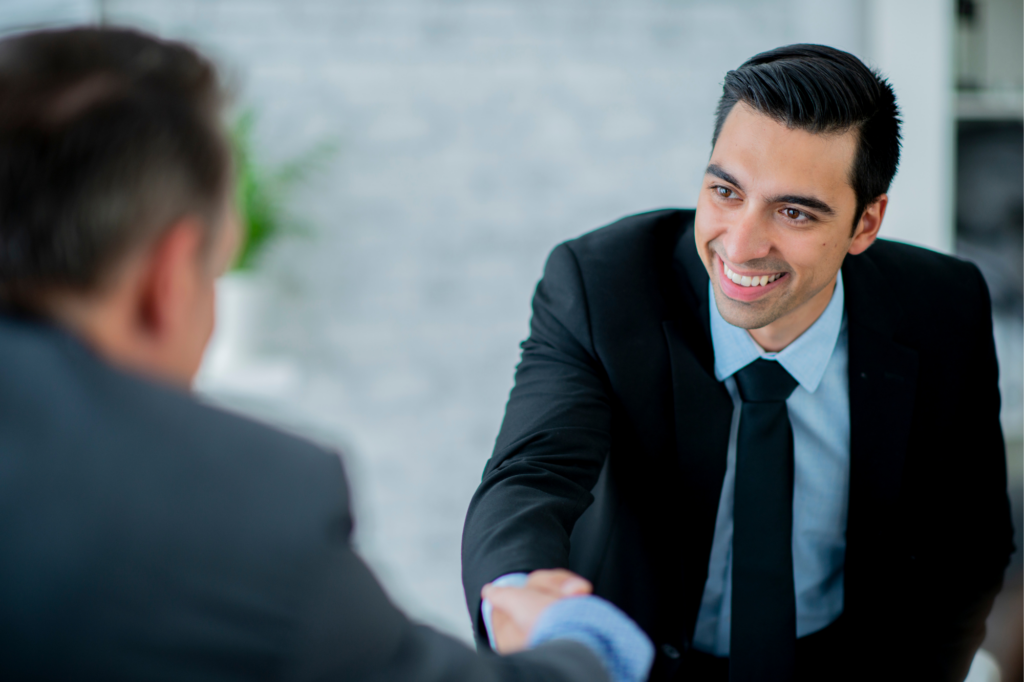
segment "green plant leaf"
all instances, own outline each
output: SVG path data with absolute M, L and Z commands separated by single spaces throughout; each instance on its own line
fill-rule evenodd
M 290 193 L 323 171 L 337 155 L 339 147 L 337 142 L 329 140 L 318 143 L 284 163 L 272 168 L 260 164 L 255 153 L 254 132 L 257 116 L 251 108 L 240 113 L 230 128 L 230 136 L 235 162 L 237 204 L 243 229 L 243 242 L 236 259 L 233 270 L 253 270 L 259 257 L 270 243 L 284 234 L 309 233 L 287 208 L 287 200 Z

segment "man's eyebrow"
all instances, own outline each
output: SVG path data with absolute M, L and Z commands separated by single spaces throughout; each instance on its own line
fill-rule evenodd
M 769 203 L 789 203 L 801 205 L 818 211 L 829 216 L 833 216 L 837 213 L 832 207 L 823 201 L 812 196 L 796 195 L 780 195 L 767 198 Z M 719 166 L 715 164 L 711 164 L 706 168 L 706 173 L 717 177 L 733 185 L 742 190 L 740 183 L 731 175 Z
M 794 195 L 781 195 L 767 198 L 768 203 L 774 204 L 783 203 L 788 203 L 801 205 L 818 211 L 829 216 L 834 216 L 836 212 L 833 208 L 826 203 L 816 198 L 810 196 Z
M 719 166 L 715 164 L 710 164 L 705 171 L 708 174 L 713 175 L 735 186 L 740 189 L 742 189 L 742 187 L 738 181 L 732 176 Z

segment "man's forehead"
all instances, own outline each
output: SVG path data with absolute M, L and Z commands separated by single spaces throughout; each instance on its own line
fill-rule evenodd
M 813 140 L 822 145 L 837 145 L 844 148 L 851 146 L 855 148 L 858 137 L 856 128 L 822 131 L 813 131 L 803 127 L 787 124 L 787 122 L 762 112 L 746 102 L 741 100 L 735 104 L 726 117 L 719 135 L 719 139 L 731 129 L 741 129 L 754 132 L 759 135 L 784 135 L 799 139 Z
M 744 190 L 778 193 L 815 192 L 842 193 L 844 189 L 852 191 L 850 180 L 858 139 L 856 131 L 833 133 L 816 133 L 788 126 L 740 102 L 731 111 L 723 126 L 712 153 L 709 166 L 723 171 Z

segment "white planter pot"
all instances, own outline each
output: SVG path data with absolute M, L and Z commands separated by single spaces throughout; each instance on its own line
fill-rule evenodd
M 215 327 L 204 357 L 197 381 L 220 383 L 253 363 L 256 353 L 253 341 L 258 331 L 259 318 L 267 287 L 252 273 L 233 272 L 222 277 L 216 282 Z
M 262 325 L 269 292 L 266 282 L 256 274 L 235 272 L 224 276 L 216 284 L 215 328 L 195 382 L 195 388 L 200 392 L 215 396 L 281 397 L 293 389 L 299 381 L 299 368 L 288 357 L 269 357 L 259 351 L 257 341 Z

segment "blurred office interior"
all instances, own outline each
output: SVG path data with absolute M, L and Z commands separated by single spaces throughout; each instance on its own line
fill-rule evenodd
M 905 120 L 904 154 L 882 234 L 967 258 L 979 264 L 991 288 L 1017 542 L 1021 546 L 1024 337 L 1024 158 L 1024 64 L 1022 0 L 617 0 L 1 0 L 0 30 L 89 22 L 127 25 L 195 43 L 219 63 L 235 94 L 232 122 L 247 112 L 249 162 L 268 187 L 299 158 L 299 181 L 274 189 L 273 216 L 280 229 L 246 265 L 223 281 L 219 328 L 197 386 L 205 399 L 258 417 L 343 450 L 355 496 L 359 548 L 397 602 L 412 615 L 469 641 L 470 631 L 460 584 L 459 548 L 463 516 L 497 433 L 545 256 L 555 244 L 631 213 L 668 206 L 693 206 L 709 148 L 713 112 L 724 74 L 757 52 L 791 42 L 818 42 L 849 50 L 882 71 L 895 86 Z M 1020 680 L 1022 589 L 1019 549 L 992 617 L 986 647 L 1000 661 L 1004 680 Z

